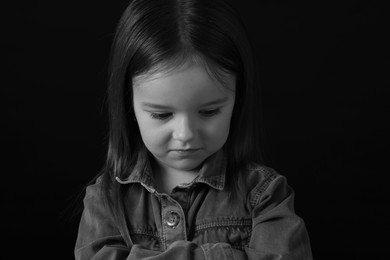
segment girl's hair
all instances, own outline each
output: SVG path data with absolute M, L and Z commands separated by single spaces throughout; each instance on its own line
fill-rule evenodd
M 232 194 L 237 191 L 241 173 L 249 162 L 261 163 L 260 147 L 259 86 L 257 82 L 253 56 L 244 26 L 237 13 L 226 1 L 219 0 L 133 0 L 124 12 L 118 24 L 112 47 L 108 91 L 109 137 L 107 160 L 102 175 L 103 194 L 107 198 L 109 207 L 127 243 L 131 242 L 124 215 L 123 198 L 126 187 L 115 182 L 116 177 L 124 179 L 130 174 L 136 162 L 139 153 L 147 153 L 141 137 L 132 106 L 133 94 L 132 78 L 160 70 L 175 69 L 190 61 L 203 64 L 211 76 L 218 80 L 223 80 L 223 75 L 227 73 L 237 75 L 236 98 L 231 120 L 229 136 L 223 148 L 227 157 L 227 186 Z

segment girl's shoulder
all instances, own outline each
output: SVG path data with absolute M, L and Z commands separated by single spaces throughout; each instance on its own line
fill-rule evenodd
M 271 182 L 275 179 L 280 178 L 285 178 L 285 177 L 277 172 L 274 168 L 266 166 L 261 164 L 255 163 L 248 163 L 242 175 L 244 176 L 245 182 L 247 184 L 251 184 L 256 185 L 261 184 L 265 185 L 267 183 Z
M 106 196 L 108 195 L 112 196 L 112 189 L 106 187 L 109 187 L 109 185 L 102 174 L 100 174 L 89 182 L 89 183 L 85 188 L 85 195 L 84 200 L 101 200 L 108 197 Z
M 102 195 L 101 190 L 102 192 L 102 176 L 98 176 L 100 177 L 95 178 L 89 182 L 89 183 L 85 188 L 85 195 L 84 200 L 95 198 L 100 198 Z
M 289 190 L 293 192 L 289 185 L 288 186 L 286 177 L 279 173 L 274 169 L 270 167 L 263 165 L 255 163 L 249 163 L 245 169 L 242 175 L 245 189 L 247 195 L 247 199 L 249 199 L 252 206 L 257 205 L 262 198 L 267 194 L 271 196 L 279 190 Z

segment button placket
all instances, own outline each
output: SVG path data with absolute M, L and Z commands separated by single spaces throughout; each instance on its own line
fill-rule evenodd
M 187 240 L 186 231 L 186 226 L 185 222 L 184 213 L 179 203 L 170 197 L 167 197 L 162 197 L 161 203 L 162 223 L 162 231 L 163 236 L 162 243 L 162 248 L 165 249 L 172 243 L 179 240 Z

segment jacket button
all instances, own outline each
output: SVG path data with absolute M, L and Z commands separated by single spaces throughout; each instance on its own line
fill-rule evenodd
M 177 212 L 171 211 L 167 214 L 166 223 L 169 227 L 174 228 L 179 224 L 180 220 L 180 216 Z

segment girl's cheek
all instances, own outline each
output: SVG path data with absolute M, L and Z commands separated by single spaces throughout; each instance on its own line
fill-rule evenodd
M 168 138 L 170 131 L 168 127 L 167 126 L 152 122 L 148 122 L 148 123 L 144 125 L 145 134 L 146 134 L 155 140 L 155 142 L 161 142 Z
M 203 128 L 203 136 L 206 136 L 213 139 L 218 139 L 222 138 L 228 133 L 230 124 L 225 120 L 216 120 L 209 124 Z

